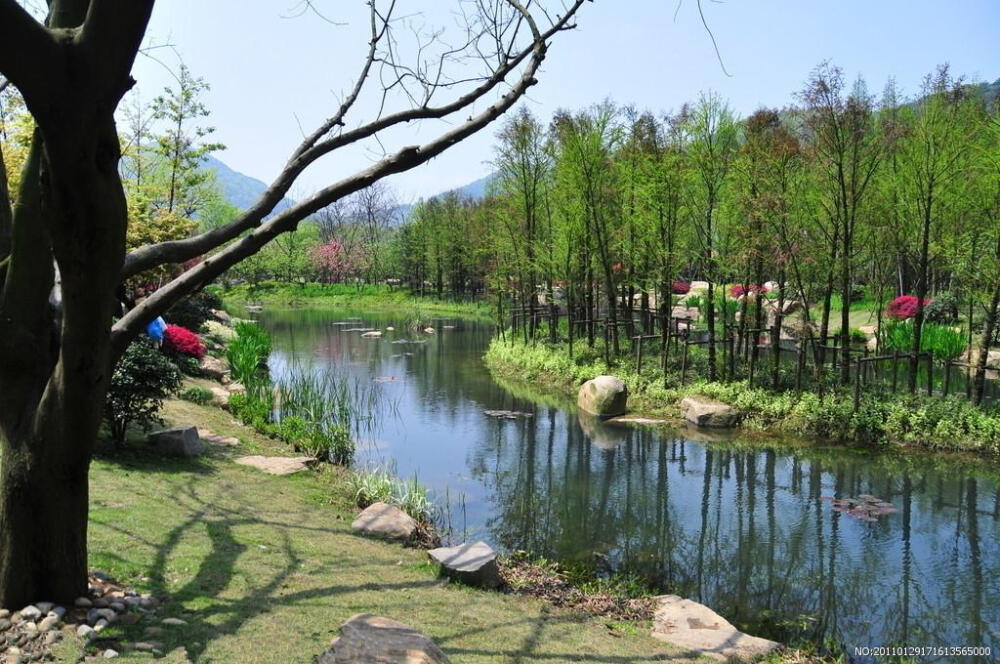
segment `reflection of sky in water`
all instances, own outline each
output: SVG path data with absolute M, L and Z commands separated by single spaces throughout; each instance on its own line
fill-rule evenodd
M 391 464 L 402 478 L 417 476 L 444 505 L 446 489 L 456 536 L 481 537 L 507 549 L 524 549 L 551 557 L 606 568 L 635 570 L 656 580 L 664 589 L 702 600 L 733 621 L 786 639 L 790 633 L 774 626 L 777 621 L 802 617 L 800 630 L 811 637 L 833 636 L 852 645 L 935 644 L 1000 646 L 1000 492 L 994 474 L 971 474 L 952 464 L 921 459 L 883 459 L 832 449 L 783 452 L 743 449 L 737 441 L 707 444 L 704 434 L 612 426 L 579 418 L 574 412 L 518 398 L 495 383 L 479 360 L 491 334 L 486 326 L 464 323 L 448 330 L 436 319 L 434 336 L 410 331 L 400 318 L 371 316 L 334 326 L 344 319 L 329 312 L 266 312 L 260 318 L 275 336 L 271 370 L 280 375 L 291 360 L 333 367 L 363 381 L 391 378 L 377 386 L 395 406 L 395 415 L 384 416 L 359 449 L 359 464 Z M 869 493 L 891 502 L 899 511 L 870 524 L 835 512 L 823 496 L 851 497 Z M 503 420 L 485 416 L 484 409 L 533 412 L 529 419 Z M 364 339 L 354 328 L 385 328 L 396 327 L 379 339 Z

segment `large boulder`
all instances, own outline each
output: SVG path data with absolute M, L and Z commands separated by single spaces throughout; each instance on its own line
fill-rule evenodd
M 414 519 L 397 507 L 383 502 L 376 502 L 369 506 L 361 512 L 352 524 L 352 529 L 366 535 L 392 539 L 409 539 L 417 532 L 418 524 Z
M 227 363 L 221 359 L 208 355 L 202 357 L 199 365 L 202 374 L 214 380 L 221 381 L 229 377 L 229 368 Z
M 654 615 L 652 634 L 654 638 L 695 653 L 723 661 L 732 660 L 751 661 L 768 655 L 781 647 L 780 643 L 742 633 L 722 617 L 704 605 L 675 595 L 658 597 L 659 603 Z
M 340 627 L 340 635 L 316 661 L 317 664 L 444 664 L 450 661 L 429 637 L 395 620 L 368 614 L 356 614 Z
M 683 399 L 681 405 L 683 416 L 686 420 L 699 426 L 708 427 L 725 428 L 734 427 L 739 424 L 739 414 L 732 406 L 716 400 L 701 396 L 691 396 Z
M 619 378 L 604 374 L 584 383 L 580 388 L 578 394 L 578 407 L 584 411 L 602 417 L 612 417 L 624 414 L 626 410 L 628 393 L 625 383 Z
M 148 441 L 160 453 L 166 456 L 181 457 L 196 457 L 203 454 L 204 448 L 197 431 L 196 427 L 176 427 L 151 433 L 148 437 Z
M 212 405 L 222 408 L 228 407 L 229 401 L 231 394 L 225 387 L 213 386 L 210 390 L 212 397 L 211 401 Z
M 486 542 L 478 541 L 473 543 L 464 543 L 458 546 L 434 548 L 428 551 L 429 557 L 441 566 L 446 575 L 468 585 L 492 589 L 500 586 L 502 582 L 496 559 L 496 553 Z

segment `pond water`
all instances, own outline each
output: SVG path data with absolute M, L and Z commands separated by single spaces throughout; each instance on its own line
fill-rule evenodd
M 493 331 L 489 325 L 434 318 L 435 335 L 411 331 L 401 316 L 296 310 L 263 312 L 258 319 L 274 336 L 271 370 L 279 376 L 293 364 L 336 369 L 365 384 L 375 381 L 393 407 L 359 448 L 359 464 L 390 464 L 402 478 L 417 476 L 445 510 L 444 527 L 457 539 L 484 539 L 507 551 L 521 550 L 602 571 L 627 571 L 642 575 L 662 589 L 702 601 L 744 629 L 784 641 L 800 636 L 849 648 L 869 646 L 990 646 L 995 658 L 1000 651 L 1000 485 L 997 468 L 922 456 L 875 456 L 828 447 L 763 449 L 737 437 L 721 440 L 693 430 L 614 426 L 581 419 L 569 403 L 540 403 L 497 384 L 480 361 Z M 512 420 L 487 416 L 486 410 L 509 410 L 532 414 Z M 381 339 L 363 339 L 360 327 L 386 331 Z M 851 497 L 859 503 L 833 502 Z

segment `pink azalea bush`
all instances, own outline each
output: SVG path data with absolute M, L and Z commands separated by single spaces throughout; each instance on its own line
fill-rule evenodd
M 888 305 L 885 312 L 888 317 L 899 320 L 911 319 L 916 317 L 919 307 L 919 299 L 915 296 L 907 295 L 903 295 L 892 300 Z M 923 299 L 923 306 L 925 307 L 933 301 L 932 299 Z
M 729 291 L 731 298 L 738 298 L 747 293 L 756 293 L 765 294 L 768 292 L 768 288 L 762 285 L 749 285 L 746 289 L 743 285 L 737 284 L 730 287 Z
M 672 284 L 672 293 L 678 295 L 685 295 L 690 291 L 691 287 L 689 283 L 682 281 L 674 281 Z
M 205 355 L 205 347 L 198 335 L 187 328 L 175 325 L 167 325 L 164 333 L 162 345 L 163 350 L 168 354 L 172 354 L 189 356 L 200 360 Z

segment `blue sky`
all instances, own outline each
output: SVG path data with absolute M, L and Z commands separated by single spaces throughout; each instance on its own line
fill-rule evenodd
M 597 0 L 582 7 L 576 31 L 559 35 L 527 104 L 546 121 L 557 108 L 581 108 L 608 98 L 658 112 L 672 109 L 710 89 L 721 93 L 742 116 L 762 105 L 787 106 L 815 64 L 827 59 L 842 67 L 850 78 L 862 74 L 875 92 L 893 75 L 906 94 L 918 92 L 921 78 L 939 63 L 950 62 L 953 71 L 982 81 L 1000 78 L 1000 0 L 704 0 L 703 7 L 730 76 L 722 71 L 692 0 L 683 0 L 675 18 L 675 2 L 651 0 Z M 206 98 L 219 139 L 229 147 L 218 156 L 236 169 L 268 182 L 277 173 L 304 132 L 328 115 L 360 66 L 367 37 L 364 0 L 314 0 L 325 15 L 347 24 L 337 26 L 308 14 L 294 17 L 298 0 L 163 0 L 157 4 L 148 35 L 150 44 L 170 43 L 196 75 L 203 77 L 213 86 Z M 406 201 L 465 184 L 489 172 L 496 124 L 426 165 L 391 179 L 401 199 Z M 301 180 L 292 196 L 300 197 L 368 163 L 378 155 L 370 150 L 340 155 L 315 165 Z M 160 62 L 140 55 L 135 74 L 141 96 L 151 98 L 170 82 L 170 73 Z M 404 11 L 429 8 L 415 20 L 436 24 L 450 20 L 446 8 L 458 0 L 399 0 Z M 399 146 L 429 140 L 443 125 L 424 125 L 416 134 L 390 136 Z M 175 68 L 177 60 L 171 49 L 154 49 L 149 54 Z M 357 120 L 373 115 L 373 99 L 358 106 Z

